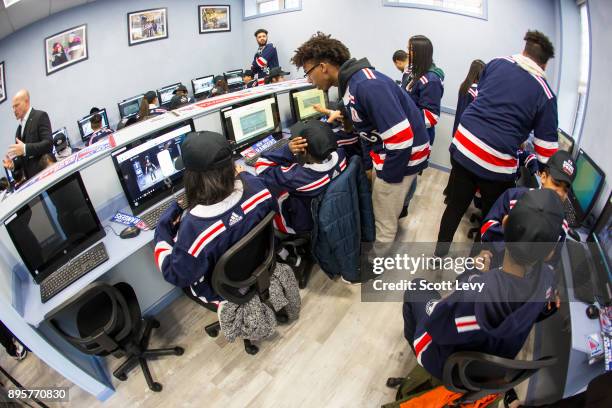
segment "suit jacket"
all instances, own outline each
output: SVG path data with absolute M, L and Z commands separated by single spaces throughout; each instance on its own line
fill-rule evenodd
M 21 124 L 17 129 L 15 137 L 20 139 L 26 146 L 26 155 L 15 158 L 15 169 L 23 171 L 27 180 L 42 170 L 40 163 L 40 158 L 46 153 L 52 153 L 53 147 L 51 125 L 49 117 L 47 113 L 33 108 L 24 126 L 23 132 L 21 132 Z

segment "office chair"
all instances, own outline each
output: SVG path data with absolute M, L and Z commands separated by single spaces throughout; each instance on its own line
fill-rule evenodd
M 272 222 L 275 213 L 271 212 L 250 231 L 223 254 L 216 264 L 212 274 L 212 286 L 216 293 L 228 301 L 237 304 L 247 304 L 256 294 L 265 304 L 269 299 L 270 279 L 275 269 L 274 229 Z M 206 333 L 211 337 L 217 337 L 220 330 L 220 323 L 218 321 L 205 327 Z M 260 349 L 248 339 L 244 339 L 245 352 L 254 356 Z M 282 309 L 276 314 L 277 322 L 286 324 L 288 317 Z
M 508 359 L 479 352 L 456 352 L 447 359 L 443 372 L 443 383 L 448 390 L 465 394 L 457 402 L 473 402 L 491 394 L 502 394 L 524 381 L 534 374 L 541 368 L 552 366 L 557 362 L 557 357 L 544 357 L 534 361 L 528 361 Z
M 126 283 L 121 282 L 113 286 L 102 282 L 97 282 L 88 286 L 71 301 L 52 311 L 47 317 L 54 329 L 65 339 L 83 353 L 99 356 L 113 355 L 118 358 L 125 357 L 125 361 L 112 373 L 118 380 L 125 381 L 129 370 L 139 364 L 145 377 L 147 384 L 152 391 L 157 392 L 162 391 L 162 385 L 153 380 L 146 360 L 168 355 L 183 355 L 184 349 L 180 347 L 173 347 L 157 349 L 147 349 L 153 328 L 159 328 L 160 324 L 157 320 L 150 318 L 143 319 L 136 295 L 132 287 Z M 67 333 L 65 328 L 76 325 L 77 336 Z

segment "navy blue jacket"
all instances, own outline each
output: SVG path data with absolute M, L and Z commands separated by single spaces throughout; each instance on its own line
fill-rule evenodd
M 373 242 L 375 237 L 374 217 L 369 184 L 363 170 L 359 156 L 353 156 L 350 160 L 347 169 L 330 184 L 325 194 L 313 201 L 312 211 L 315 222 L 311 235 L 312 253 L 323 271 L 331 278 L 341 275 L 345 279 L 351 281 L 358 281 L 360 277 L 360 264 L 361 242 Z
M 258 48 L 258 49 L 254 56 L 251 69 L 253 73 L 255 78 L 262 79 L 268 75 L 270 68 L 277 67 L 279 66 L 277 51 L 272 43 L 268 43 L 262 48 Z
M 435 135 L 435 127 L 439 121 L 441 109 L 441 101 L 444 91 L 444 84 L 443 86 L 444 74 L 440 68 L 434 66 L 426 73 L 417 80 L 412 78 L 405 88 L 419 109 L 421 109 L 429 137 L 430 145 L 433 146 Z
M 91 134 L 88 144 L 88 146 L 93 144 L 104 139 L 113 134 L 112 130 L 108 128 L 102 128 Z
M 459 93 L 458 98 L 455 115 L 454 123 L 451 137 L 454 137 L 460 122 L 460 119 L 463 113 L 470 104 L 477 98 L 478 92 L 477 83 L 473 83 L 468 90 L 468 92 L 464 94 Z

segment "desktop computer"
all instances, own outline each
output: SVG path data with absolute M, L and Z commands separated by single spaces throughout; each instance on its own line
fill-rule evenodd
M 328 106 L 328 101 L 327 94 L 323 91 L 313 87 L 305 90 L 294 90 L 290 91 L 290 102 L 292 114 L 294 122 L 303 121 L 310 119 L 320 119 L 323 115 L 314 109 L 314 105 L 319 104 L 326 110 Z
M 102 119 L 102 128 L 108 128 L 109 124 L 107 114 L 105 109 L 101 109 L 101 110 L 95 113 L 86 116 L 81 119 L 77 121 L 82 141 L 86 143 L 89 139 L 93 132 L 90 121 L 93 116 L 97 114 L 101 115 Z
M 223 74 L 228 86 L 232 91 L 244 88 L 243 75 L 243 69 L 239 69 L 235 70 L 228 71 Z
M 182 83 L 174 83 L 176 84 L 169 85 L 161 88 L 156 91 L 158 96 L 158 100 L 161 107 L 168 108 L 171 100 L 174 95 L 173 93 Z
M 566 218 L 570 226 L 574 228 L 583 224 L 592 208 L 598 198 L 604 183 L 605 174 L 593 160 L 580 148 L 575 160 L 576 170 L 576 176 L 572 185 L 565 204 L 566 208 Z
M 246 165 L 253 165 L 262 152 L 270 149 L 279 148 L 287 143 L 287 139 L 283 139 L 280 122 L 280 117 L 276 95 L 269 95 L 232 105 L 232 106 L 220 109 L 221 120 L 224 134 L 230 143 L 234 154 L 244 156 Z
M 35 282 L 41 285 L 41 300 L 45 302 L 108 258 L 102 242 L 88 249 L 106 235 L 97 216 L 79 173 L 77 172 L 69 176 L 33 199 L 6 220 L 5 226 L 14 245 Z
M 141 94 L 136 96 L 126 99 L 118 103 L 118 108 L 121 119 L 128 119 L 137 115 L 139 111 L 141 102 L 144 96 L 145 95 Z
M 195 98 L 205 98 L 209 97 L 214 86 L 214 75 L 208 75 L 191 80 L 192 84 L 193 93 Z
M 151 228 L 155 227 L 162 212 L 171 204 L 173 195 L 181 190 L 184 170 L 176 170 L 173 163 L 181 154 L 181 145 L 187 133 L 194 131 L 193 121 L 189 120 L 162 129 L 142 139 L 136 141 L 112 153 L 112 157 L 115 168 L 123 189 L 133 213 L 141 217 Z
M 574 139 L 565 132 L 559 128 L 557 131 L 558 135 L 558 139 L 559 149 L 568 152 L 572 154 L 575 142 L 574 143 Z

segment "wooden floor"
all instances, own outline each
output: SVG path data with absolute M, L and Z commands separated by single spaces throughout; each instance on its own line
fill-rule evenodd
M 302 311 L 300 319 L 291 325 L 279 327 L 278 334 L 271 339 L 260 344 L 260 352 L 254 356 L 245 354 L 241 342 L 230 344 L 221 336 L 213 340 L 204 334 L 203 326 L 216 320 L 216 316 L 184 297 L 180 298 L 158 316 L 162 327 L 154 332 L 152 346 L 179 345 L 187 349 L 182 357 L 167 357 L 150 363 L 153 377 L 165 387 L 161 393 L 150 392 L 139 369 L 133 370 L 125 383 L 112 379 L 117 392 L 103 404 L 65 379 L 32 355 L 22 362 L 12 360 L 3 353 L 0 363 L 27 386 L 71 386 L 71 402 L 63 406 L 78 407 L 292 407 L 375 407 L 394 400 L 396 390 L 385 387 L 386 377 L 403 376 L 417 363 L 402 335 L 403 325 L 400 303 L 361 303 L 360 288 L 329 280 L 320 270 L 316 269 L 307 288 L 302 291 Z M 430 168 L 419 179 L 417 193 L 411 204 L 410 215 L 402 220 L 398 239 L 404 241 L 435 242 L 443 207 L 442 192 L 449 174 Z M 465 219 L 455 237 L 457 241 L 465 241 L 469 223 Z M 118 361 L 111 357 L 106 360 L 110 368 L 117 366 Z

